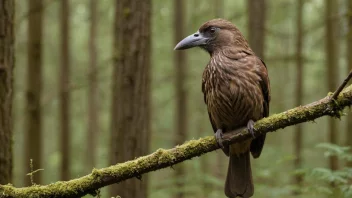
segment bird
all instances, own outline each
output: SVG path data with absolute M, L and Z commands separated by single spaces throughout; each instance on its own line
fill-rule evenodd
M 267 68 L 263 60 L 254 53 L 244 36 L 236 26 L 228 20 L 217 18 L 208 21 L 201 25 L 197 32 L 188 36 L 182 40 L 175 46 L 174 50 L 183 50 L 195 47 L 199 47 L 209 53 L 210 59 L 204 70 L 202 78 L 202 90 L 210 121 L 215 134 L 216 140 L 223 151 L 229 158 L 229 162 L 224 191 L 226 196 L 231 198 L 240 197 L 246 198 L 254 195 L 254 188 L 250 160 L 250 152 L 254 158 L 258 158 L 261 154 L 265 141 L 266 135 L 262 134 L 254 136 L 254 122 L 269 115 L 270 89 L 270 83 Z M 244 126 L 252 135 L 252 139 L 226 146 L 222 142 L 222 137 L 224 133 L 232 131 L 240 131 Z

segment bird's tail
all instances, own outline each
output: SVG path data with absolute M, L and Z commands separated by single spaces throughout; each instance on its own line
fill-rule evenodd
M 248 198 L 252 196 L 254 192 L 254 187 L 252 177 L 251 167 L 250 160 L 250 155 L 249 151 L 246 152 L 241 154 L 235 155 L 230 155 L 230 157 L 226 181 L 225 186 L 225 193 L 227 197 L 232 198 L 236 198 L 236 196 L 242 197 L 244 198 Z

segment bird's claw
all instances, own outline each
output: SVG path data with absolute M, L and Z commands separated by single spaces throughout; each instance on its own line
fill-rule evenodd
M 215 134 L 215 137 L 218 144 L 223 151 L 226 156 L 229 156 L 229 147 L 224 145 L 223 142 L 223 133 L 221 129 L 218 129 Z
M 222 136 L 223 136 L 223 133 L 221 129 L 218 129 L 215 134 L 215 137 L 217 142 L 220 147 L 220 148 L 224 148 Z
M 253 120 L 249 120 L 247 124 L 247 128 L 249 132 L 252 136 L 254 138 L 255 138 L 254 129 L 254 121 Z

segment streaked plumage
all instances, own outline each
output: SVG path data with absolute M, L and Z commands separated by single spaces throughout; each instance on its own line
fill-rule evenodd
M 270 91 L 269 82 L 266 66 L 262 60 L 256 56 L 249 46 L 246 40 L 237 28 L 231 23 L 223 19 L 215 19 L 209 21 L 202 25 L 197 33 L 193 35 L 194 39 L 191 43 L 196 44 L 210 53 L 211 58 L 203 73 L 202 84 L 202 90 L 204 94 L 204 100 L 207 105 L 209 116 L 214 132 L 221 130 L 225 133 L 242 127 L 246 127 L 250 120 L 255 121 L 267 116 L 269 112 Z M 230 159 L 227 177 L 225 185 L 225 194 L 229 197 L 249 197 L 253 195 L 254 190 L 250 162 L 249 151 L 255 159 L 260 156 L 265 140 L 265 134 L 252 140 L 230 145 L 230 148 L 223 148 L 225 154 L 229 155 Z M 194 46 L 182 40 L 176 48 L 185 49 Z M 185 39 L 191 40 L 191 36 Z

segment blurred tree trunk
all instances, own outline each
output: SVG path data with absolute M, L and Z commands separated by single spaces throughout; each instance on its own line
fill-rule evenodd
M 208 174 L 212 171 L 210 169 L 209 171 L 210 164 L 210 160 L 209 155 L 205 155 L 200 158 L 200 170 L 201 174 L 198 181 L 199 183 L 200 188 L 200 192 L 199 197 L 207 197 L 214 189 L 213 185 L 211 185 L 205 175 L 210 175 Z M 199 99 L 197 111 L 199 112 L 199 116 L 197 126 L 197 133 L 198 131 L 197 137 L 201 137 L 205 135 L 204 132 L 210 129 L 211 128 L 210 126 L 211 125 L 206 125 L 204 124 L 209 122 L 208 114 L 205 110 L 204 105 L 204 101 L 202 97 L 200 101 Z M 216 153 L 217 156 L 221 156 L 223 154 L 221 153 Z M 216 169 L 220 169 L 220 167 L 218 163 Z M 209 128 L 208 128 L 204 126 L 209 126 Z M 224 170 L 219 170 L 222 171 Z
M 227 166 L 228 161 L 228 157 L 222 153 L 220 152 L 221 153 L 217 153 L 217 159 L 215 163 L 216 165 L 217 166 L 213 168 L 213 175 L 217 177 L 220 181 L 224 181 L 225 179 L 225 174 L 227 169 L 224 170 L 223 168 Z M 216 0 L 218 1 L 213 1 L 215 10 L 215 17 L 218 18 L 223 18 L 224 16 L 224 0 Z M 218 189 L 216 190 L 222 191 L 222 187 L 219 186 L 215 187 L 214 185 L 212 186 Z M 209 164 L 208 167 L 209 169 Z M 208 187 L 209 189 L 209 184 Z M 205 197 L 207 196 L 206 194 Z M 207 112 L 206 113 L 207 115 Z
M 42 150 L 41 113 L 41 98 L 42 76 L 42 20 L 43 22 L 42 13 L 43 13 L 41 8 L 43 3 L 42 0 L 31 0 L 29 3 L 29 8 L 28 23 L 28 50 L 27 85 L 27 91 L 26 95 L 27 99 L 26 116 L 26 130 L 25 147 L 24 147 L 26 156 L 24 166 L 27 174 L 34 170 L 41 168 L 42 160 L 41 154 Z M 41 182 L 41 171 L 35 173 L 33 178 L 35 183 L 40 184 Z M 30 187 L 31 183 L 30 177 L 26 177 L 25 181 L 25 185 Z M 32 171 L 30 165 L 30 159 L 33 159 L 32 166 Z
M 12 166 L 13 162 L 12 157 L 12 107 L 13 85 L 13 71 L 15 58 L 14 57 L 14 26 L 15 4 L 13 0 L 0 0 L 0 184 L 6 184 L 11 182 L 12 178 Z
M 61 135 L 60 143 L 61 157 L 61 180 L 68 180 L 70 176 L 70 171 L 69 167 L 70 161 L 70 153 L 69 149 L 70 145 L 70 102 L 69 104 L 70 98 L 69 86 L 70 68 L 70 60 L 69 41 L 70 43 L 69 36 L 69 13 L 70 15 L 69 6 L 69 0 L 61 0 L 61 8 L 60 12 L 61 26 L 61 64 L 60 68 L 61 68 L 59 79 L 60 89 L 59 87 L 60 93 L 60 114 L 61 124 L 60 122 L 61 129 L 60 133 Z
M 332 0 L 326 0 L 326 11 L 325 15 L 326 19 L 326 54 L 327 62 L 326 60 L 327 73 L 327 77 L 328 87 L 329 91 L 334 91 L 337 87 L 337 82 L 336 84 L 337 79 L 338 63 L 338 42 L 339 44 L 338 35 L 338 18 L 335 16 L 338 16 L 338 1 Z M 333 118 L 329 118 L 329 141 L 333 144 L 337 144 L 337 129 L 336 120 Z M 336 156 L 330 156 L 329 161 L 329 165 L 330 169 L 334 170 L 338 170 L 338 160 Z
M 303 0 L 296 1 L 297 5 L 296 16 L 296 29 L 297 31 L 296 36 L 296 66 L 297 70 L 296 77 L 296 106 L 302 105 L 303 101 L 303 92 L 304 88 L 303 75 L 303 20 L 302 22 L 303 14 Z M 295 125 L 295 130 L 294 147 L 295 157 L 294 165 L 296 170 L 301 168 L 302 162 L 302 133 L 303 129 L 301 124 Z M 295 174 L 295 185 L 301 186 L 303 179 L 302 174 Z M 296 194 L 300 193 L 297 190 L 295 193 Z
M 88 130 L 87 147 L 88 145 L 87 154 L 87 162 L 86 166 L 90 169 L 95 166 L 96 149 L 97 137 L 99 137 L 95 134 L 99 132 L 98 100 L 98 92 L 97 71 L 98 73 L 97 66 L 97 56 L 96 37 L 97 15 L 97 8 L 98 0 L 90 0 L 90 18 L 89 41 L 89 47 L 90 67 L 88 81 L 89 85 L 88 96 Z
M 175 81 L 175 85 L 176 95 L 175 93 L 176 101 L 176 113 L 175 128 L 176 130 L 175 145 L 180 145 L 186 141 L 187 127 L 187 119 L 188 121 L 187 112 L 187 101 L 186 84 L 187 80 L 186 71 L 186 55 L 184 51 L 175 51 L 174 61 Z M 186 8 L 184 0 L 174 0 L 174 38 L 175 46 L 185 35 L 185 10 Z M 185 169 L 184 164 L 180 164 L 175 167 L 176 189 L 178 189 L 174 197 L 179 198 L 185 197 L 184 190 L 184 185 Z
M 223 18 L 224 16 L 224 0 L 216 0 L 218 1 L 213 1 L 214 5 L 215 13 L 215 18 Z
M 114 164 L 127 161 L 143 155 L 147 154 L 149 150 L 150 132 L 150 50 L 151 24 L 150 20 L 151 0 L 115 0 L 114 44 L 114 64 L 112 80 L 112 100 L 110 148 L 110 163 Z M 148 181 L 147 175 L 143 175 L 142 181 L 134 178 L 112 186 L 110 189 L 110 195 L 115 197 L 118 195 L 124 198 L 131 197 L 147 197 Z
M 350 0 L 348 0 L 348 26 L 347 43 L 346 41 L 347 49 L 346 57 L 347 61 L 347 72 L 351 71 L 352 69 L 352 58 L 351 54 L 352 50 L 352 1 Z M 347 115 L 346 130 L 346 144 L 347 146 L 351 146 L 352 144 L 352 114 L 351 112 Z M 347 167 L 352 167 L 352 161 L 349 161 L 347 165 L 349 166 Z
M 251 47 L 256 54 L 256 55 L 262 59 L 264 59 L 264 44 L 265 32 L 266 10 L 266 0 L 249 0 L 247 1 L 248 23 L 248 37 L 249 43 Z

